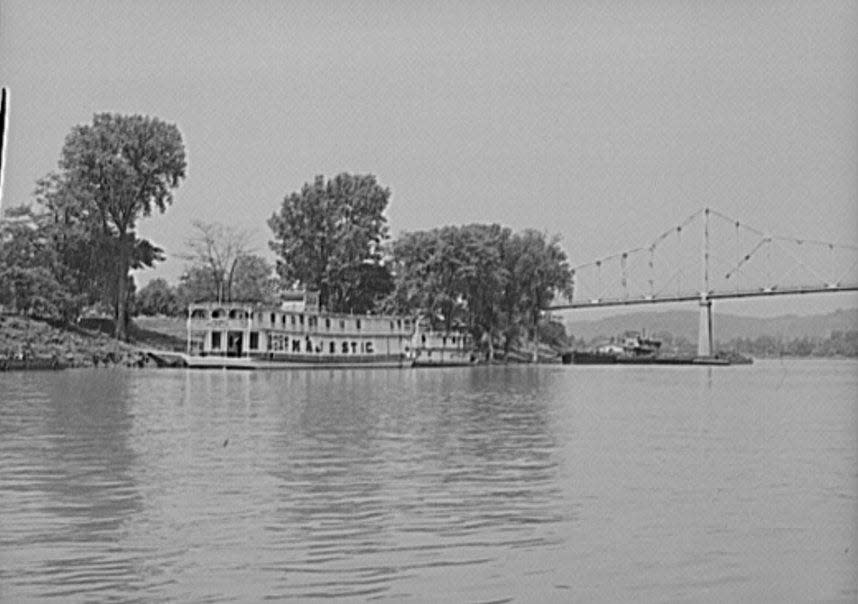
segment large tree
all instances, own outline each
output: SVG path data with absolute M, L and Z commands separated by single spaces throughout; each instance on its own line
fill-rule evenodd
M 279 212 L 273 214 L 268 223 L 275 236 L 269 247 L 278 254 L 277 270 L 284 284 L 302 286 L 319 292 L 321 306 L 336 312 L 364 312 L 369 310 L 389 291 L 389 281 L 379 274 L 387 271 L 382 262 L 381 247 L 387 236 L 385 213 L 391 191 L 379 185 L 373 175 L 354 175 L 343 173 L 329 180 L 318 175 L 313 183 L 306 183 L 299 192 L 293 192 L 285 197 Z M 380 291 L 366 291 L 367 287 L 381 286 Z
M 555 235 L 549 239 L 544 233 L 530 229 L 517 233 L 507 241 L 508 247 L 503 255 L 506 268 L 510 276 L 504 297 L 505 311 L 518 318 L 507 320 L 507 343 L 516 338 L 520 331 L 529 332 L 535 341 L 539 340 L 539 328 L 542 311 L 550 304 L 556 294 L 561 293 L 571 297 L 572 279 L 566 256 L 559 244 L 559 236 Z M 534 362 L 539 351 L 534 347 Z
M 524 333 L 530 333 L 535 339 L 542 309 L 549 305 L 555 293 L 569 290 L 571 274 L 557 237 L 549 239 L 543 234 L 532 230 L 516 233 L 499 225 L 470 224 L 404 234 L 393 245 L 396 289 L 391 297 L 391 307 L 402 312 L 417 312 L 430 320 L 434 328 L 450 329 L 455 324 L 464 325 L 476 339 L 485 341 L 491 355 L 494 341 L 499 338 L 507 349 Z
M 173 200 L 173 191 L 185 176 L 186 160 L 182 137 L 177 127 L 155 118 L 104 113 L 95 115 L 92 124 L 75 126 L 66 138 L 52 195 L 71 206 L 76 219 L 85 226 L 92 245 L 98 250 L 104 284 L 113 299 L 117 338 L 125 340 L 131 279 L 129 274 L 131 267 L 151 265 L 160 255 L 160 250 L 147 241 L 139 239 L 136 234 L 137 221 L 155 210 L 164 212 Z

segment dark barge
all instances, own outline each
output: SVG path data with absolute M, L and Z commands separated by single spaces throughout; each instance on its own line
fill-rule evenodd
M 660 353 L 661 342 L 634 332 L 628 332 L 616 343 L 612 343 L 590 350 L 571 350 L 561 355 L 563 364 L 593 365 L 718 365 L 751 364 L 753 359 L 736 353 L 717 353 L 712 356 L 685 355 L 670 353 Z

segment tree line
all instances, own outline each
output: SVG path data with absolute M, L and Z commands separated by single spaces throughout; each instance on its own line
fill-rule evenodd
M 129 316 L 136 313 L 181 315 L 190 302 L 209 300 L 279 303 L 279 292 L 300 287 L 318 292 L 321 305 L 328 311 L 358 313 L 391 312 L 423 317 L 436 329 L 464 329 L 491 348 L 498 344 L 507 349 L 524 337 L 538 337 L 541 331 L 557 337 L 557 325 L 545 325 L 540 312 L 558 294 L 571 292 L 572 276 L 558 237 L 529 229 L 518 232 L 497 224 L 473 224 L 410 232 L 392 239 L 385 215 L 392 193 L 371 175 L 342 173 L 331 178 L 319 176 L 286 196 L 267 222 L 273 236 L 268 245 L 277 258 L 274 265 L 249 247 L 250 233 L 217 223 L 195 222 L 180 256 L 189 264 L 176 285 L 155 278 L 138 291 L 130 270 L 150 267 L 165 259 L 165 251 L 135 232 L 139 219 L 167 210 L 186 171 L 185 149 L 178 128 L 155 118 L 101 114 L 89 125 L 73 127 L 62 149 L 58 169 L 37 183 L 35 205 L 9 209 L 0 234 L 0 304 L 26 314 L 73 321 L 93 306 L 110 311 L 116 322 L 116 337 L 125 339 Z
M 858 357 L 858 331 L 854 330 L 841 331 L 837 330 L 830 333 L 827 338 L 822 336 L 786 338 L 765 335 L 754 338 L 736 338 L 729 341 L 725 344 L 725 348 L 745 354 L 761 357 L 831 357 L 835 356 L 846 357 Z

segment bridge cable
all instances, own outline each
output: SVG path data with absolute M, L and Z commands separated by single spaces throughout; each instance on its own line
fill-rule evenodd
M 740 235 L 739 231 L 740 225 L 739 221 L 735 221 L 735 225 L 736 243 L 735 247 L 736 261 L 736 265 L 738 268 L 740 261 L 741 256 L 740 245 Z M 739 279 L 735 279 L 736 287 L 737 294 L 740 286 Z

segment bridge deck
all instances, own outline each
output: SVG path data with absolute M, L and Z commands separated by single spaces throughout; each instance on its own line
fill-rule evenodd
M 731 299 L 770 296 L 829 293 L 858 291 L 858 283 L 853 284 L 841 284 L 826 286 L 798 286 L 746 289 L 727 291 L 710 291 L 706 296 L 707 300 Z M 546 310 L 559 310 L 649 304 L 684 302 L 701 300 L 703 296 L 700 292 L 689 292 L 675 295 L 633 296 L 621 298 L 607 298 L 578 301 L 550 306 Z

